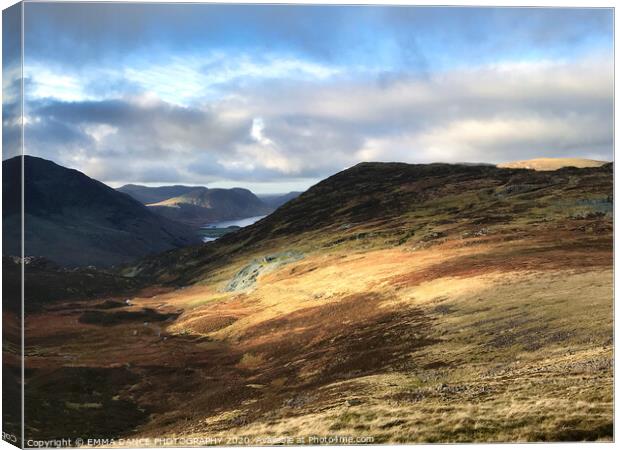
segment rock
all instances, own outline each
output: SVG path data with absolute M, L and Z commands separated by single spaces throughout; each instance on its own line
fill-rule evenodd
M 296 251 L 287 251 L 265 256 L 252 261 L 238 272 L 230 281 L 224 289 L 225 292 L 229 292 L 242 291 L 248 289 L 254 285 L 257 279 L 260 274 L 267 273 L 292 262 L 298 261 L 304 257 L 303 253 Z
M 532 191 L 538 188 L 540 186 L 529 184 L 513 184 L 511 185 L 507 185 L 502 188 L 498 190 L 497 194 L 499 197 L 511 195 L 515 195 L 524 193 Z
M 462 238 L 465 239 L 475 237 L 480 237 L 484 236 L 488 234 L 490 230 L 487 228 L 482 228 L 478 230 L 466 231 L 462 233 Z
M 421 238 L 421 242 L 427 242 L 441 238 L 446 236 L 446 233 L 442 232 L 432 232 L 427 234 Z
M 295 408 L 300 408 L 306 405 L 312 401 L 314 400 L 314 398 L 306 395 L 302 395 L 291 398 L 290 398 L 284 401 L 283 404 L 284 407 Z

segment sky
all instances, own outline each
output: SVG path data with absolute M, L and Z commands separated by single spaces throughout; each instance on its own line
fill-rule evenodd
M 608 160 L 613 159 L 613 13 L 611 9 L 478 8 L 344 6 L 66 3 L 26 3 L 24 24 L 25 152 L 77 169 L 112 186 L 133 183 L 155 185 L 179 183 L 215 187 L 243 186 L 260 193 L 302 190 L 328 176 L 363 161 L 446 162 L 501 162 L 539 157 L 580 157 Z

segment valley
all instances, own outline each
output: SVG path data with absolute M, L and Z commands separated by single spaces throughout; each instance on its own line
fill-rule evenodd
M 264 444 L 288 437 L 300 443 L 349 438 L 358 443 L 546 441 L 613 440 L 613 220 L 612 165 L 541 172 L 493 167 L 438 164 L 363 163 L 328 178 L 259 221 L 203 245 L 174 249 L 124 266 L 112 275 L 132 282 L 68 299 L 59 298 L 32 311 L 26 316 L 27 435 L 40 439 L 90 437 L 143 439 L 155 446 L 155 438 L 236 438 L 231 444 Z
M 211 242 L 224 235 L 238 230 L 243 227 L 248 226 L 262 219 L 267 216 L 255 216 L 234 220 L 229 220 L 206 224 L 205 226 L 201 227 L 199 232 L 204 242 Z
M 274 194 L 258 196 L 246 189 L 240 188 L 225 189 L 200 186 L 186 186 L 182 185 L 151 187 L 129 184 L 116 189 L 128 195 L 147 206 L 151 211 L 163 217 L 179 222 L 197 229 L 201 229 L 210 224 L 222 223 L 221 229 L 232 225 L 244 226 L 251 223 L 251 219 L 264 216 L 272 212 L 280 206 L 298 196 L 301 192 L 290 192 L 286 194 Z

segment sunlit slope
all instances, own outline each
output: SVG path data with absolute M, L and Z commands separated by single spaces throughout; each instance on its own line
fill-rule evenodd
M 108 396 L 127 403 L 111 412 L 128 416 L 123 426 L 108 432 L 133 437 L 201 437 L 242 438 L 237 443 L 259 444 L 283 436 L 314 443 L 311 436 L 350 436 L 372 439 L 373 443 L 610 440 L 613 436 L 613 365 L 612 166 L 544 172 L 444 165 L 362 164 L 325 180 L 258 223 L 203 247 L 165 253 L 126 270 L 161 283 L 130 299 L 131 305 L 92 313 L 93 303 L 73 304 L 29 317 L 26 328 L 32 346 L 28 354 L 32 415 L 63 430 L 56 409 L 70 394 L 72 406 L 63 411 L 81 422 L 97 412 L 79 405 L 91 405 Z M 78 397 L 66 392 L 67 379 L 91 380 L 93 372 L 104 374 L 113 371 L 116 383 Z M 52 386 L 57 398 L 38 398 L 38 386 Z M 62 383 L 53 384 L 50 369 Z
M 609 215 L 612 209 L 611 164 L 598 168 L 581 169 L 567 168 L 551 172 L 538 172 L 491 167 L 437 164 L 427 165 L 413 165 L 398 163 L 363 163 L 324 180 L 257 223 L 203 246 L 173 251 L 142 261 L 140 265 L 128 269 L 127 273 L 149 276 L 166 283 L 185 284 L 212 279 L 223 271 L 228 275 L 251 258 L 288 250 L 310 253 L 332 251 L 336 249 L 360 249 L 426 246 L 434 241 L 490 234 L 524 235 L 530 239 L 538 239 L 542 232 L 556 235 L 557 230 L 564 230 L 566 220 Z
M 515 168 L 528 169 L 540 171 L 551 171 L 566 167 L 586 168 L 591 167 L 599 167 L 606 164 L 608 162 L 589 159 L 577 158 L 538 158 L 534 159 L 509 162 L 500 164 L 496 167 L 505 168 Z

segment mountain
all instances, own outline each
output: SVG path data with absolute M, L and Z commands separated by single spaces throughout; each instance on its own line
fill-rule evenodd
M 226 189 L 210 189 L 206 187 L 177 185 L 172 186 L 151 187 L 129 184 L 117 189 L 121 192 L 126 193 L 147 206 L 152 211 L 161 216 L 195 227 L 202 227 L 205 223 L 229 220 L 234 220 L 269 214 L 277 207 L 262 201 L 249 190 L 240 188 Z M 288 193 L 283 198 L 279 196 L 272 198 L 276 203 L 281 204 L 294 193 Z
M 76 170 L 66 168 L 47 160 L 30 156 L 24 156 L 25 228 L 25 255 L 45 257 L 59 264 L 75 266 L 87 265 L 106 266 L 128 262 L 147 255 L 200 242 L 193 231 L 186 226 L 158 216 L 137 201 Z M 20 203 L 14 200 L 4 202 L 3 218 L 11 234 L 4 239 L 4 255 L 19 255 Z M 19 199 L 20 185 L 16 175 L 21 169 L 21 156 L 3 161 L 3 199 Z
M 156 203 L 165 200 L 185 194 L 200 187 L 197 186 L 191 186 L 177 185 L 169 186 L 151 187 L 140 185 L 128 184 L 116 189 L 119 191 L 129 195 L 140 202 L 144 204 Z
M 565 167 L 575 167 L 579 168 L 598 167 L 603 166 L 609 162 L 579 158 L 535 158 L 537 159 L 523 160 L 498 164 L 497 167 L 502 168 L 518 168 L 535 170 L 540 171 L 553 171 Z
M 291 200 L 299 196 L 302 192 L 293 191 L 285 194 L 266 194 L 258 195 L 258 198 L 271 208 L 276 209 Z
M 203 187 L 199 187 L 181 195 L 158 202 L 147 205 L 151 211 L 173 220 L 196 226 L 201 226 L 208 222 L 213 222 L 225 220 L 232 220 L 269 214 L 273 209 L 264 203 L 249 190 L 240 188 L 226 189 L 210 189 Z
M 509 228 L 511 223 L 529 220 L 537 224 L 530 227 L 528 234 L 539 228 L 538 222 L 551 219 L 561 221 L 566 214 L 599 211 L 608 215 L 611 210 L 611 192 L 609 182 L 612 165 L 581 169 L 567 167 L 556 171 L 529 171 L 499 168 L 490 165 L 378 163 L 361 163 L 320 182 L 258 222 L 229 234 L 206 246 L 178 250 L 141 261 L 137 270 L 171 280 L 178 277 L 178 282 L 184 283 L 199 279 L 212 268 L 228 262 L 232 258 L 277 248 L 285 241 L 287 247 L 301 246 L 303 251 L 361 244 L 388 246 L 432 238 L 433 232 L 442 237 L 447 234 L 476 233 L 495 224 Z M 181 261 L 191 261 L 191 268 L 185 268 Z M 573 187 L 575 176 L 579 180 L 578 187 Z
M 244 436 L 261 443 L 281 442 L 279 435 L 294 442 L 399 444 L 404 442 L 609 441 L 614 439 L 613 165 L 543 171 L 449 164 L 363 163 L 325 179 L 258 222 L 205 245 L 166 251 L 117 270 L 121 275 L 143 285 L 140 293 L 132 284 L 124 295 L 78 298 L 75 294 L 24 320 L 32 350 L 28 351 L 25 410 L 33 426 L 32 438 L 51 439 L 71 435 L 78 423 L 81 433 L 96 433 L 97 437 L 173 436 L 183 438 Z M 116 279 L 106 278 L 90 294 L 121 287 Z M 65 407 L 71 405 L 105 404 L 106 421 L 101 408 Z

